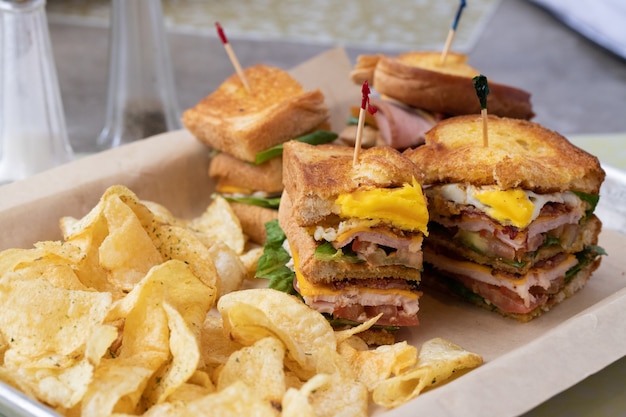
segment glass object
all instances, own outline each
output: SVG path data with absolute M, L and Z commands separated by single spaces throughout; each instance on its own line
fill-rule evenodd
M 180 118 L 163 18 L 161 0 L 111 0 L 108 93 L 105 125 L 97 141 L 97 146 L 99 150 L 115 147 L 170 130 L 175 130 L 181 127 Z
M 62 103 L 50 40 L 45 9 L 46 0 L 0 0 L 0 183 L 11 182 L 67 162 L 73 159 L 73 152 L 69 143 Z

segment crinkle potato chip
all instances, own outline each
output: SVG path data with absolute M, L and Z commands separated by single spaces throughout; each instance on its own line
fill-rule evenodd
M 442 338 L 434 338 L 424 343 L 421 348 L 416 367 L 406 372 L 383 381 L 374 388 L 372 395 L 374 402 L 388 408 L 396 407 L 416 397 L 426 388 L 440 384 L 446 381 L 456 372 L 466 369 L 470 369 L 482 364 L 482 357 L 474 353 L 467 351 L 456 345 Z
M 155 243 L 164 260 L 178 260 L 187 263 L 195 275 L 203 281 L 206 285 L 217 288 L 219 292 L 220 282 L 216 268 L 212 258 L 207 248 L 198 238 L 196 234 L 192 231 L 181 227 L 169 225 L 160 225 L 154 227 L 153 232 Z
M 143 405 L 148 408 L 154 405 L 165 401 L 167 397 L 188 380 L 194 373 L 197 368 L 200 356 L 198 344 L 196 337 L 185 321 L 183 317 L 177 309 L 165 302 L 163 306 L 167 315 L 170 333 L 169 340 L 169 344 L 171 355 L 170 361 L 153 375 L 144 393 L 144 401 Z
M 232 353 L 240 349 L 243 345 L 233 340 L 226 335 L 223 328 L 221 317 L 208 314 L 203 325 L 201 332 L 201 346 L 200 350 L 202 363 L 198 368 L 208 370 L 214 368 L 219 365 L 225 364 Z
M 126 402 L 120 400 L 130 394 L 136 393 L 143 387 L 153 371 L 141 366 L 134 366 L 130 364 L 124 364 L 117 360 L 104 360 L 101 365 L 97 369 L 93 380 L 89 386 L 81 404 L 81 414 L 85 416 L 96 417 L 106 417 L 111 415 L 114 409 L 118 412 L 133 413 L 139 398 Z
M 351 341 L 355 339 L 348 339 L 339 345 L 339 352 L 350 364 L 357 375 L 357 379 L 365 384 L 371 392 L 380 382 L 387 379 L 392 375 L 398 375 L 407 369 L 413 366 L 417 363 L 418 353 L 417 348 L 408 344 L 406 341 L 396 343 L 392 345 L 384 345 L 372 350 L 361 350 L 363 346 Z
M 4 363 L 20 366 L 29 361 L 56 355 L 72 357 L 83 354 L 87 342 L 94 330 L 104 319 L 112 302 L 111 294 L 91 291 L 74 291 L 57 288 L 42 278 L 26 279 L 15 273 L 8 273 L 0 278 L 0 305 L 2 309 L 0 316 L 0 331 L 10 343 L 10 348 L 4 353 Z
M 238 218 L 233 211 L 229 203 L 222 196 L 216 196 L 209 206 L 200 217 L 193 219 L 188 223 L 188 227 L 200 233 L 206 246 L 210 246 L 217 241 L 225 242 L 238 255 L 243 254 L 246 241 L 240 222 Z
M 99 253 L 100 264 L 109 271 L 109 281 L 121 289 L 130 291 L 147 273 L 151 268 L 163 262 L 163 258 L 155 246 L 152 240 L 130 207 L 118 198 L 110 198 L 105 201 L 103 212 L 107 222 L 109 233 L 100 246 Z
M 259 340 L 251 346 L 243 348 L 233 353 L 220 371 L 217 381 L 217 389 L 221 390 L 237 381 L 242 381 L 255 392 L 256 396 L 274 404 L 280 404 L 286 389 L 284 366 L 285 347 L 277 338 L 268 337 Z
M 331 348 L 336 351 L 336 341 L 334 332 L 328 321 L 319 313 L 311 309 L 295 297 L 272 289 L 264 288 L 243 290 L 224 295 L 218 302 L 218 310 L 222 315 L 225 328 L 232 338 L 244 344 L 251 344 L 262 337 L 273 336 L 282 341 L 286 347 L 289 355 L 304 371 L 315 371 L 320 357 L 323 353 L 324 348 Z
M 364 384 L 352 379 L 343 378 L 338 374 L 332 374 L 326 384 L 320 386 L 310 393 L 309 399 L 316 416 L 325 417 L 338 416 L 353 417 L 368 416 L 369 395 L 368 391 Z
M 239 256 L 227 245 L 222 242 L 217 242 L 209 248 L 208 252 L 212 258 L 217 271 L 220 283 L 219 287 L 220 289 L 219 298 L 223 295 L 240 289 L 247 275 L 247 271 Z
M 237 381 L 221 391 L 210 394 L 188 403 L 164 403 L 151 408 L 151 409 L 142 415 L 145 417 L 185 417 L 189 416 L 200 417 L 212 417 L 216 416 L 225 417 L 277 417 L 281 414 L 267 402 L 255 396 L 253 391 L 245 384 L 241 381 Z

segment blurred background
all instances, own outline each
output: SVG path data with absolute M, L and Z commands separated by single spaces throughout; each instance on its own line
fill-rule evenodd
M 217 1 L 163 0 L 163 11 L 179 106 L 183 110 L 194 105 L 234 72 L 215 30 L 215 20 L 221 23 L 242 66 L 264 63 L 288 69 L 324 51 L 337 46 L 344 47 L 353 62 L 359 54 L 383 53 L 396 54 L 413 50 L 441 50 L 459 4 L 458 0 L 395 0 L 390 3 L 371 0 L 318 1 L 242 0 Z M 529 0 L 467 0 L 451 50 L 467 53 L 471 64 L 491 79 L 529 91 L 536 115 L 534 120 L 564 134 L 614 134 L 626 132 L 626 61 L 615 50 L 611 51 L 563 20 L 559 12 Z M 107 83 L 108 37 L 110 0 L 48 0 L 47 12 L 70 140 L 76 152 L 90 152 L 104 122 Z M 626 33 L 623 29 L 624 6 L 616 0 L 581 1 L 557 2 L 557 8 L 584 7 L 583 12 L 598 10 L 603 3 L 615 3 L 617 8 L 607 15 L 616 19 L 604 21 L 599 27 L 615 28 L 616 21 L 625 43 Z

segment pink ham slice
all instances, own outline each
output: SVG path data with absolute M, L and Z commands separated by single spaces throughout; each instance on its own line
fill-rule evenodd
M 374 115 L 379 131 L 387 145 L 400 150 L 418 146 L 424 143 L 424 133 L 434 126 L 435 122 L 435 118 L 417 110 L 406 110 L 383 99 L 370 98 L 371 103 L 376 106 L 378 110 Z

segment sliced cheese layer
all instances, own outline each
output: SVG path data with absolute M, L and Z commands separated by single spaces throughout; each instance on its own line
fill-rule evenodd
M 428 212 L 425 198 L 420 185 L 414 178 L 412 184 L 406 184 L 402 187 L 390 189 L 381 188 L 366 190 L 360 190 L 350 193 L 341 195 L 335 200 L 340 209 L 339 217 L 348 218 L 352 217 L 362 219 L 382 219 L 403 230 L 418 230 L 427 235 Z
M 578 261 L 575 255 L 570 254 L 562 261 L 557 265 L 547 268 L 533 268 L 525 275 L 517 279 L 512 279 L 507 275 L 499 273 L 491 268 L 468 261 L 452 259 L 442 255 L 429 251 L 425 251 L 425 260 L 440 270 L 453 274 L 465 276 L 484 283 L 500 287 L 504 287 L 518 294 L 527 307 L 536 299 L 530 292 L 531 287 L 536 286 L 546 289 L 550 288 L 552 281 L 564 276 L 569 269 L 577 265 Z
M 515 226 L 519 228 L 525 228 L 537 218 L 544 205 L 550 202 L 564 203 L 571 206 L 578 206 L 582 204 L 581 200 L 572 192 L 540 194 L 527 190 L 518 189 L 502 190 L 495 186 L 487 186 L 479 187 L 461 184 L 448 184 L 440 186 L 433 187 L 427 192 L 440 194 L 444 198 L 457 204 L 474 206 L 502 224 Z

